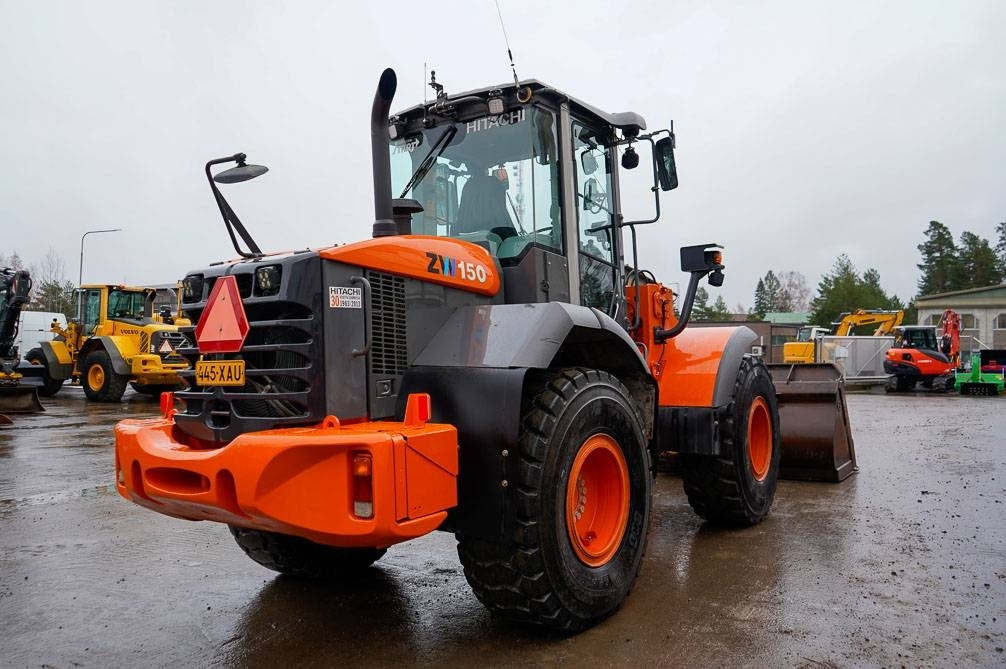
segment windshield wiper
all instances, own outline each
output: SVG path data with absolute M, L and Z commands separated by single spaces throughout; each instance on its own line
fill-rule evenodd
M 457 129 L 455 125 L 450 125 L 433 145 L 409 181 L 398 198 L 405 198 L 406 194 L 419 182 L 423 180 L 434 164 L 437 158 L 441 155 L 456 133 Z

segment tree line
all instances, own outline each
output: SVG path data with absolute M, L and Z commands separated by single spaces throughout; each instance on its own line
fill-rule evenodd
M 763 320 L 768 312 L 809 312 L 809 322 L 824 326 L 836 321 L 841 313 L 857 309 L 906 310 L 906 321 L 915 321 L 914 303 L 905 304 L 897 295 L 888 295 L 883 288 L 878 270 L 870 267 L 861 274 L 847 255 L 842 254 L 835 261 L 830 272 L 824 274 L 817 288 L 817 294 L 812 299 L 804 276 L 798 272 L 769 270 L 757 283 L 754 293 L 754 306 L 747 312 L 749 320 Z M 917 288 L 919 296 L 998 285 L 1006 279 L 1006 220 L 996 226 L 997 241 L 994 247 L 988 240 L 965 230 L 956 244 L 948 226 L 933 219 L 924 232 L 924 241 L 917 246 L 923 260 L 917 266 L 920 272 Z M 708 307 L 708 294 L 702 289 L 701 303 L 697 292 L 692 318 L 699 320 L 727 320 L 731 315 L 720 297 L 713 308 Z

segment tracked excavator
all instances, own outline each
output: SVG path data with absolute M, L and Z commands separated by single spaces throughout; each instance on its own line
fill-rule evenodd
M 895 342 L 893 347 L 887 351 L 883 369 L 890 375 L 885 388 L 890 392 L 904 392 L 912 390 L 921 385 L 924 389 L 947 393 L 955 388 L 956 372 L 960 367 L 960 337 L 961 323 L 960 316 L 951 309 L 946 309 L 938 326 L 904 326 L 894 328 Z M 936 335 L 937 327 L 943 328 L 943 335 L 938 339 Z
M 13 420 L 6 414 L 39 412 L 44 410 L 39 400 L 37 387 L 25 378 L 25 373 L 16 344 L 20 313 L 28 302 L 32 283 L 29 271 L 4 268 L 0 270 L 0 425 L 9 425 Z
M 672 130 L 650 131 L 639 113 L 607 113 L 538 80 L 517 82 L 450 95 L 431 77 L 436 99 L 389 115 L 398 80 L 390 68 L 380 77 L 370 116 L 375 218 L 370 239 L 327 248 L 268 254 L 260 250 L 218 188 L 265 174 L 242 153 L 209 161 L 204 172 L 240 259 L 192 270 L 183 279 L 183 308 L 196 326 L 182 329 L 188 390 L 162 394 L 161 418 L 121 421 L 115 428 L 115 478 L 122 497 L 170 517 L 225 523 L 247 556 L 267 568 L 298 576 L 346 578 L 379 560 L 389 546 L 439 530 L 454 533 L 465 576 L 478 599 L 498 617 L 575 633 L 613 614 L 627 598 L 642 561 L 649 523 L 655 454 L 669 450 L 679 454 L 684 488 L 693 510 L 709 522 L 742 527 L 760 522 L 771 510 L 789 425 L 809 439 L 796 448 L 827 451 L 815 466 L 834 473 L 832 436 L 848 424 L 837 416 L 835 379 L 772 378 L 760 358 L 748 353 L 757 336 L 747 327 L 687 328 L 699 281 L 722 284 L 725 264 L 721 246 L 711 243 L 683 246 L 678 255 L 689 286 L 681 296 L 637 266 L 636 229 L 659 219 L 660 193 L 677 187 Z M 623 219 L 618 171 L 640 165 L 639 147 L 647 154 L 656 214 L 645 221 Z M 752 552 L 737 567 L 761 558 Z

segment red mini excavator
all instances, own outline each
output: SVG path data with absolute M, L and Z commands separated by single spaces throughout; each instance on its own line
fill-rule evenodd
M 943 329 L 943 335 L 937 340 L 935 326 L 902 326 L 894 329 L 895 342 L 893 347 L 887 351 L 884 369 L 889 375 L 886 390 L 903 392 L 913 390 L 920 382 L 924 388 L 946 393 L 954 388 L 955 378 L 954 373 L 960 364 L 960 315 L 948 308 L 941 318 L 940 325 Z

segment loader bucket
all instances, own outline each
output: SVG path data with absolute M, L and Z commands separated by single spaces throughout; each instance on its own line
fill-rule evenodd
M 46 411 L 40 402 L 37 390 L 34 386 L 14 385 L 16 386 L 0 386 L 0 413 L 8 414 L 13 413 L 36 413 Z
M 796 480 L 840 482 L 858 470 L 845 398 L 844 385 L 840 370 L 832 364 L 775 364 L 769 366 L 779 404 L 781 453 L 780 478 Z

